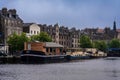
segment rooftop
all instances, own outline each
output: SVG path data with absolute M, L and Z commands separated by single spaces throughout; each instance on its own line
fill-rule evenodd
M 104 29 L 98 29 L 97 32 L 100 33 L 104 33 Z
M 120 29 L 117 29 L 117 32 L 120 33 Z
M 35 23 L 25 23 L 24 22 L 23 27 L 27 27 Z
M 45 47 L 64 47 L 64 46 L 57 43 L 51 42 L 45 42 L 46 46 L 45 44 Z

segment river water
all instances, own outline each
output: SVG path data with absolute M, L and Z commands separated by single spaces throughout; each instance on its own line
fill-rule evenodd
M 60 63 L 44 64 L 12 64 L 1 64 L 0 67 L 0 80 L 120 80 L 120 58 L 117 58 L 117 60 L 111 59 L 113 60 L 104 59 L 100 59 L 86 60 L 82 60 L 76 61 L 65 63 Z

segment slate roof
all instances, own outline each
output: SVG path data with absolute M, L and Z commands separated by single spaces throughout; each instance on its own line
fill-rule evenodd
M 12 17 L 14 16 L 10 17 L 2 15 L 2 10 L 0 10 L 0 14 L 3 18 L 7 18 L 11 20 L 19 20 L 23 22 L 23 21 L 16 13 L 16 18 Z M 9 13 L 8 11 L 7 14 Z
M 35 23 L 25 23 L 24 22 L 23 27 L 28 27 L 33 24 Z
M 52 48 L 56 47 L 54 48 L 58 47 L 62 47 L 60 48 L 64 47 L 64 46 L 57 43 L 51 42 L 45 42 L 45 47 L 54 47 Z

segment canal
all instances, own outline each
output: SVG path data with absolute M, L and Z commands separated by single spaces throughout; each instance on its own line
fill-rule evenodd
M 101 59 L 85 60 L 76 61 L 65 63 L 60 63 L 44 64 L 12 64 L 0 64 L 0 80 L 120 80 L 120 58 L 115 58 L 117 59 Z

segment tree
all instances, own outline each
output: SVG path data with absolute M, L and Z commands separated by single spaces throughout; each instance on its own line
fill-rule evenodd
M 19 50 L 23 50 L 24 48 L 24 42 L 28 42 L 29 40 L 29 38 L 25 35 L 27 34 L 23 33 L 19 36 L 19 43 L 18 41 L 19 49 Z
M 24 49 L 24 42 L 27 42 L 29 40 L 25 33 L 20 34 L 22 35 L 16 35 L 18 34 L 14 33 L 8 37 L 8 41 L 7 41 L 9 46 L 11 47 L 12 51 L 19 51 Z
M 31 36 L 31 41 L 35 41 L 46 42 L 51 42 L 52 40 L 52 38 L 45 32 L 41 32 L 40 34 Z
M 112 39 L 109 43 L 109 48 L 120 48 L 120 40 L 118 39 Z
M 92 43 L 89 37 L 85 35 L 82 35 L 80 38 L 80 46 L 83 48 L 92 48 Z
M 38 41 L 38 39 L 39 35 L 32 35 L 30 38 L 31 41 Z
M 94 47 L 98 49 L 99 50 L 106 52 L 107 49 L 107 45 L 105 41 L 95 41 L 94 43 Z

